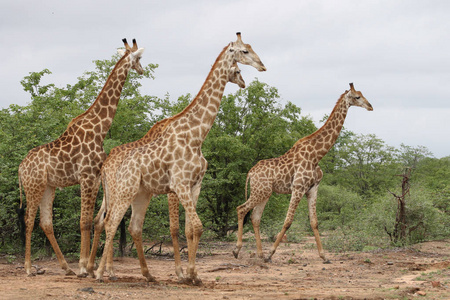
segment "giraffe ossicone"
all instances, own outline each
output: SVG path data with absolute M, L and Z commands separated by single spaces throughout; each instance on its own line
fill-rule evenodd
M 115 184 L 113 188 L 106 175 L 106 216 L 104 220 L 106 233 L 105 248 L 96 275 L 97 280 L 102 280 L 105 267 L 112 253 L 114 235 L 123 216 L 130 205 L 132 206 L 132 213 L 129 230 L 135 242 L 141 267 L 141 272 L 149 281 L 155 278 L 149 274 L 142 247 L 142 226 L 146 209 L 152 196 L 159 194 L 166 194 L 177 199 L 184 207 L 186 215 L 186 234 L 188 246 L 188 265 L 185 279 L 180 268 L 176 273 L 187 283 L 202 284 L 195 267 L 195 261 L 200 237 L 203 231 L 201 222 L 196 212 L 196 206 L 202 182 L 207 166 L 207 162 L 201 151 L 201 147 L 217 115 L 225 86 L 229 80 L 229 74 L 236 62 L 253 66 L 260 71 L 267 70 L 249 44 L 244 44 L 238 33 L 238 40 L 227 45 L 220 53 L 210 71 L 205 82 L 197 95 L 189 105 L 180 113 L 162 122 L 161 135 L 149 143 L 131 150 L 121 162 L 115 173 Z
M 25 216 L 26 230 L 25 269 L 27 274 L 32 276 L 31 267 L 31 237 L 38 207 L 40 211 L 40 225 L 51 244 L 62 268 L 66 271 L 67 276 L 75 274 L 69 267 L 59 247 L 54 235 L 52 217 L 52 210 L 55 193 L 55 189 L 80 184 L 81 194 L 81 214 L 80 219 L 81 241 L 80 259 L 79 263 L 80 271 L 79 276 L 87 276 L 86 268 L 90 247 L 90 236 L 96 196 L 100 185 L 100 172 L 103 161 L 107 158 L 103 148 L 103 141 L 113 121 L 122 89 L 130 69 L 134 69 L 141 75 L 144 71 L 139 61 L 144 50 L 138 48 L 134 39 L 132 49 L 124 38 L 123 42 L 126 49 L 107 79 L 103 88 L 94 102 L 88 110 L 71 120 L 64 133 L 57 139 L 47 144 L 31 149 L 18 168 L 20 194 L 23 186 L 26 196 L 27 207 Z
M 278 235 L 266 260 L 270 260 L 288 229 L 292 224 L 296 208 L 303 196 L 307 196 L 310 224 L 314 233 L 319 255 L 327 263 L 319 235 L 316 210 L 317 190 L 323 175 L 318 163 L 333 146 L 340 133 L 350 106 L 358 106 L 370 111 L 374 110 L 371 105 L 359 91 L 355 91 L 353 83 L 350 83 L 350 90 L 345 91 L 340 97 L 325 124 L 314 133 L 297 141 L 292 148 L 283 155 L 279 157 L 259 161 L 247 174 L 245 193 L 246 202 L 237 207 L 238 223 L 238 230 L 236 247 L 232 252 L 237 259 L 243 244 L 243 226 L 245 215 L 253 209 L 251 219 L 254 230 L 258 257 L 264 258 L 262 248 L 259 225 L 264 208 L 272 193 L 285 194 L 291 194 L 289 208 L 282 229 Z M 250 196 L 247 200 L 247 187 L 249 180 L 251 189 Z

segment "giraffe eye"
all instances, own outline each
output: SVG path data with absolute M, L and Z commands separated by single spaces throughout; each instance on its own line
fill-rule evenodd
M 240 71 L 236 71 L 237 74 L 240 74 Z
M 355 97 L 355 99 L 360 99 L 360 96 L 356 96 L 358 97 Z
M 248 54 L 250 52 L 248 50 L 244 50 L 242 51 L 244 54 Z

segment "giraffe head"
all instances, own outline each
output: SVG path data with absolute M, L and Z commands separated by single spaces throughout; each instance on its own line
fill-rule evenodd
M 144 48 L 139 48 L 138 49 L 137 44 L 135 39 L 133 39 L 133 47 L 129 46 L 126 39 L 122 39 L 122 40 L 125 46 L 125 50 L 121 49 L 118 49 L 118 53 L 122 56 L 126 55 L 128 52 L 129 54 L 128 58 L 131 63 L 131 68 L 137 71 L 137 73 L 141 75 L 144 73 L 144 69 L 142 67 L 140 63 L 140 60 L 144 51 Z
M 266 67 L 264 65 L 261 61 L 258 55 L 253 51 L 252 47 L 248 44 L 243 44 L 240 31 L 237 34 L 237 41 L 230 43 L 228 51 L 232 53 L 236 62 L 244 64 L 253 66 L 259 71 L 266 71 Z
M 356 91 L 354 88 L 353 83 L 350 83 L 350 90 L 345 92 L 345 96 L 350 107 L 351 106 L 357 106 L 362 107 L 369 111 L 372 111 L 373 109 L 372 105 L 368 102 L 368 100 L 364 97 L 360 91 Z
M 241 71 L 238 66 L 237 63 L 234 63 L 232 67 L 230 68 L 229 73 L 229 82 L 235 83 L 236 84 L 241 88 L 245 88 L 245 82 L 241 74 Z

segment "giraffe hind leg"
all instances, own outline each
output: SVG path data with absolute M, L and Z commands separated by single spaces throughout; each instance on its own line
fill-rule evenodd
M 254 209 L 251 216 L 253 225 L 255 232 L 255 240 L 259 234 L 259 224 L 262 214 L 264 208 L 271 194 L 271 191 L 264 191 L 257 189 L 257 186 L 255 185 L 251 194 L 248 200 L 243 204 L 237 207 L 238 223 L 238 229 L 237 238 L 238 238 L 235 249 L 232 254 L 237 258 L 241 249 L 243 245 L 243 231 L 244 221 L 247 215 L 250 210 Z M 260 246 L 258 255 L 262 256 L 262 248 Z M 258 243 L 257 239 L 257 248 L 260 243 L 260 238 Z M 255 228 L 255 224 L 257 225 Z
M 104 228 L 105 206 L 105 199 L 103 199 L 102 205 L 97 215 L 94 220 L 94 236 L 91 249 L 88 263 L 86 268 L 88 273 L 91 277 L 95 278 L 94 270 L 95 260 L 99 243 L 101 234 L 103 232 Z
M 254 229 L 255 239 L 257 250 L 257 256 L 260 258 L 264 259 L 264 255 L 263 255 L 261 239 L 260 232 L 260 223 L 263 212 L 263 211 L 268 200 L 268 197 L 264 202 L 260 203 L 254 207 L 251 217 L 252 223 Z
M 173 247 L 175 264 L 175 270 L 178 277 L 181 282 L 184 282 L 185 278 L 181 264 L 181 258 L 178 238 L 179 232 L 179 200 L 175 193 L 170 193 L 166 196 L 168 196 L 169 211 L 170 227 L 170 232 L 171 234 Z
M 147 208 L 151 199 L 152 195 L 142 190 L 141 190 L 131 204 L 132 208 L 132 215 L 130 221 L 129 227 L 128 229 L 134 241 L 138 256 L 140 264 L 141 270 L 142 275 L 150 282 L 155 282 L 156 280 L 150 273 L 146 262 L 143 247 L 142 239 L 142 235 L 143 225 Z
M 61 251 L 54 235 L 53 225 L 52 218 L 52 212 L 53 202 L 55 194 L 55 188 L 47 186 L 46 190 L 44 192 L 40 206 L 40 226 L 46 235 L 52 246 L 59 262 L 61 266 L 65 271 L 67 275 L 75 275 L 68 265 Z

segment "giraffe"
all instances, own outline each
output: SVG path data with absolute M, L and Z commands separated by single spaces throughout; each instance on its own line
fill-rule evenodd
M 344 92 L 340 97 L 326 123 L 314 133 L 297 141 L 292 148 L 280 157 L 260 161 L 247 173 L 245 192 L 246 202 L 237 207 L 238 223 L 238 240 L 233 254 L 237 258 L 242 245 L 243 223 L 245 215 L 253 208 L 251 218 L 254 230 L 258 257 L 264 258 L 262 250 L 259 225 L 264 208 L 272 193 L 285 194 L 291 194 L 290 204 L 284 224 L 273 245 L 266 261 L 270 261 L 284 235 L 293 222 L 295 211 L 304 194 L 307 196 L 310 224 L 313 230 L 319 254 L 325 262 L 329 262 L 325 256 L 320 239 L 316 211 L 316 203 L 318 187 L 323 175 L 318 163 L 330 150 L 338 137 L 350 106 L 358 106 L 370 111 L 374 110 L 371 105 L 359 91 L 355 91 L 353 83 L 350 83 L 350 90 Z M 251 193 L 247 201 L 247 184 L 250 179 Z
M 75 275 L 68 265 L 59 247 L 54 235 L 52 219 L 52 209 L 55 193 L 55 189 L 80 184 L 81 194 L 81 214 L 80 219 L 81 241 L 81 248 L 79 264 L 81 277 L 87 275 L 86 268 L 90 246 L 90 232 L 92 224 L 95 200 L 100 184 L 100 172 L 103 161 L 107 158 L 103 148 L 103 141 L 112 123 L 122 89 L 130 69 L 136 70 L 141 75 L 144 71 L 140 63 L 140 59 L 144 50 L 143 48 L 138 49 L 136 42 L 133 38 L 133 48 L 129 46 L 124 38 L 125 51 L 119 48 L 118 52 L 123 55 L 116 64 L 99 95 L 89 109 L 72 120 L 63 134 L 57 139 L 47 144 L 31 149 L 19 167 L 19 188 L 22 193 L 22 184 L 26 195 L 27 206 L 25 219 L 26 227 L 25 271 L 29 276 L 34 275 L 31 271 L 31 236 L 37 211 L 40 208 L 40 226 L 46 235 L 52 246 L 60 264 L 66 275 Z
M 228 80 L 228 71 L 232 66 L 234 62 L 250 65 L 261 71 L 267 70 L 256 53 L 252 50 L 251 46 L 242 42 L 241 35 L 237 32 L 237 41 L 229 44 L 222 50 L 211 69 L 200 91 L 190 104 L 180 113 L 169 119 L 161 135 L 151 143 L 132 150 L 125 158 L 115 173 L 116 187 L 110 190 L 106 181 L 107 201 L 112 201 L 112 205 L 106 214 L 105 221 L 106 238 L 103 254 L 96 273 L 97 281 L 102 281 L 107 257 L 111 252 L 112 242 L 118 225 L 131 203 L 132 211 L 129 229 L 137 248 L 142 274 L 150 281 L 155 279 L 149 274 L 143 253 L 141 235 L 143 221 L 151 196 L 159 194 L 175 193 L 185 210 L 186 214 L 186 234 L 188 245 L 188 266 L 186 272 L 186 283 L 201 284 L 195 269 L 195 259 L 199 241 L 202 231 L 202 224 L 196 212 L 196 205 L 200 191 L 202 180 L 208 164 L 201 151 L 202 144 L 212 126 L 218 111 L 225 86 Z
M 106 195 L 111 194 L 116 185 L 115 175 L 118 169 L 125 158 L 132 150 L 150 143 L 160 137 L 164 129 L 172 119 L 166 118 L 154 124 L 150 130 L 139 140 L 122 145 L 113 148 L 102 166 L 102 181 L 105 190 L 101 207 L 94 221 L 95 232 L 90 256 L 87 268 L 88 273 L 94 277 L 94 266 L 96 254 L 101 232 L 104 230 L 104 217 L 106 212 L 112 205 L 111 200 L 107 201 Z M 184 281 L 184 275 L 181 266 L 181 259 L 179 249 L 178 237 L 179 227 L 179 200 L 175 193 L 171 192 L 168 195 L 169 208 L 170 230 L 173 243 L 176 273 L 180 281 Z M 245 82 L 241 75 L 241 72 L 236 62 L 228 71 L 228 81 L 236 84 L 241 88 L 245 88 Z M 110 279 L 116 279 L 112 266 L 112 253 L 108 257 L 106 268 Z M 136 239 L 141 240 L 140 236 Z

